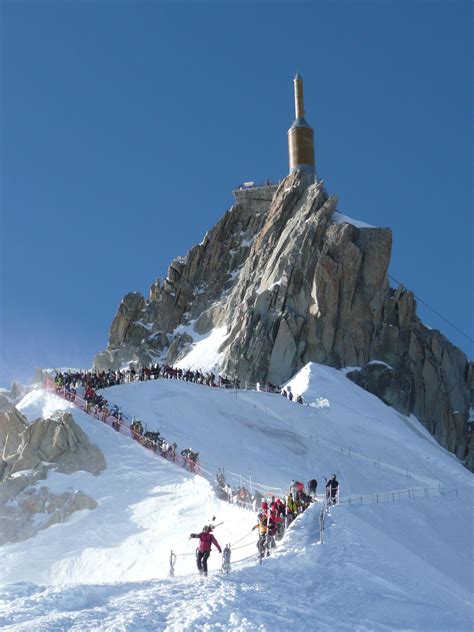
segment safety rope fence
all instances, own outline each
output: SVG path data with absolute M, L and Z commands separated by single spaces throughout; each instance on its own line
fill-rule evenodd
M 46 377 L 44 382 L 45 391 L 53 392 L 93 418 L 113 427 L 116 431 L 135 440 L 151 452 L 185 468 L 192 473 L 207 479 L 227 497 L 229 490 L 225 485 L 220 485 L 215 476 L 220 472 L 224 472 L 224 468 L 200 459 L 196 461 L 190 458 L 185 457 L 178 453 L 172 453 L 160 450 L 159 446 L 153 441 L 133 430 L 132 426 L 133 422 L 124 414 L 119 418 L 111 414 L 108 408 L 101 410 L 89 402 L 77 392 L 72 394 L 66 390 L 64 386 L 58 386 L 51 378 Z M 264 495 L 281 495 L 283 492 L 282 488 L 251 480 L 251 468 L 248 477 L 238 473 L 227 471 L 226 477 L 241 488 L 246 485 L 251 493 L 258 491 Z M 252 509 L 252 503 L 247 501 L 237 502 L 238 506 L 248 509 Z
M 427 498 L 437 496 L 444 496 L 452 494 L 458 496 L 458 492 L 457 488 L 448 489 L 444 488 L 440 485 L 433 487 L 420 487 L 379 493 L 375 493 L 364 495 L 351 496 L 340 499 L 339 504 L 354 506 L 365 504 L 376 504 L 399 501 L 405 499 Z
M 259 554 L 257 552 L 240 559 L 231 561 L 232 554 L 236 551 L 248 548 L 249 547 L 257 547 L 254 539 L 248 543 L 237 546 L 236 545 L 253 535 L 253 529 L 233 543 L 226 543 L 222 551 L 221 572 L 228 574 L 231 570 L 232 565 L 239 564 L 253 558 L 256 560 Z M 187 553 L 177 553 L 173 550 L 171 550 L 169 560 L 170 567 L 169 572 L 170 577 L 174 577 L 176 568 L 177 558 L 182 558 L 196 555 L 196 551 Z
M 167 459 L 166 453 L 162 453 L 141 435 L 133 430 L 127 417 L 119 419 L 109 413 L 107 409 L 103 411 L 97 410 L 95 406 L 88 402 L 76 392 L 72 396 L 63 386 L 59 386 L 47 376 L 44 381 L 44 387 L 46 391 L 51 392 L 67 401 L 75 407 L 91 417 L 112 427 L 121 434 L 138 441 L 142 446 L 150 450 L 156 455 Z M 225 487 L 217 482 L 215 476 L 217 472 L 221 472 L 224 470 L 206 462 L 207 467 L 203 467 L 202 462 L 194 463 L 183 457 L 179 454 L 175 454 L 171 461 L 177 465 L 181 465 L 193 473 L 209 480 L 215 487 L 225 491 Z M 232 544 L 226 544 L 223 551 L 222 572 L 229 573 L 231 569 L 231 555 L 233 551 L 244 549 L 255 545 L 255 540 L 239 546 L 235 546 L 252 535 L 252 530 Z M 254 481 L 238 473 L 228 472 L 228 474 L 241 484 L 245 483 L 255 490 L 259 490 L 264 496 L 271 496 L 284 492 L 281 488 L 267 485 Z M 182 557 L 194 556 L 196 552 L 184 553 L 177 553 L 171 549 L 169 559 L 169 575 L 174 577 L 177 558 Z M 232 562 L 233 566 L 253 558 L 257 559 L 259 553 L 256 553 Z M 249 510 L 252 508 L 249 503 L 243 503 L 239 506 Z
M 428 486 L 438 486 L 440 481 L 423 476 L 408 469 L 387 462 L 380 458 L 367 455 L 352 447 L 324 439 L 317 434 L 309 434 L 298 428 L 298 435 L 324 447 L 352 458 L 360 460 L 370 464 L 379 469 L 394 472 L 412 479 Z M 237 387 L 233 384 L 219 387 L 233 392 L 236 398 L 241 397 L 245 400 L 246 392 L 260 392 L 274 395 L 281 397 L 279 387 L 271 387 L 255 383 L 246 382 Z M 241 481 L 260 491 L 270 491 L 271 487 L 252 482 L 250 475 L 248 478 L 240 474 L 228 472 L 235 482 Z M 217 472 L 220 468 L 200 459 L 200 464 L 207 465 L 207 469 Z M 278 417 L 293 431 L 293 422 L 292 417 L 287 421 Z M 266 413 L 271 411 L 271 407 L 263 402 L 262 409 Z M 302 406 L 315 407 L 303 400 Z M 208 384 L 195 383 L 196 385 L 209 388 Z M 160 376 L 155 379 L 179 379 Z M 281 489 L 274 487 L 275 493 L 281 493 Z M 84 375 L 89 372 L 83 370 Z
M 119 419 L 111 414 L 107 408 L 101 411 L 76 392 L 73 396 L 62 386 L 58 386 L 48 375 L 44 381 L 45 390 L 56 394 L 93 418 L 114 428 L 117 432 L 135 440 L 154 454 L 162 457 L 210 481 L 216 488 L 227 493 L 227 489 L 216 480 L 216 474 L 223 471 L 223 469 L 205 461 L 193 462 L 179 454 L 174 454 L 171 458 L 154 444 L 132 429 L 130 420 L 124 415 Z M 322 502 L 319 514 L 320 543 L 324 543 L 324 534 L 327 517 L 331 515 L 332 505 L 353 506 L 374 503 L 392 502 L 408 498 L 430 497 L 458 493 L 457 489 L 445 489 L 439 484 L 430 486 L 339 498 L 339 488 L 334 499 L 320 495 L 315 499 Z M 250 531 L 233 543 L 226 544 L 222 552 L 221 572 L 226 574 L 231 571 L 231 565 L 237 565 L 252 559 L 263 561 L 259 551 L 235 561 L 230 559 L 235 551 L 257 546 L 254 539 L 246 544 L 239 544 L 254 533 Z M 251 490 L 259 491 L 264 497 L 279 496 L 284 494 L 284 489 L 252 480 L 250 467 L 248 477 L 238 473 L 227 471 L 226 476 L 239 483 L 241 488 L 245 485 Z M 300 434 L 322 445 L 372 463 L 374 459 L 353 451 L 349 448 L 339 446 L 317 437 L 300 433 Z M 195 556 L 196 552 L 178 553 L 171 549 L 169 560 L 169 575 L 174 578 L 177 558 Z M 427 480 L 404 469 L 378 460 L 374 463 L 379 467 L 384 467 L 423 482 Z M 239 505 L 246 509 L 252 509 L 251 503 L 243 503 Z
M 94 405 L 87 401 L 78 394 L 71 395 L 66 391 L 64 387 L 58 387 L 50 378 L 46 378 L 44 384 L 45 390 L 55 394 L 64 399 L 89 416 L 110 426 L 119 433 L 138 441 L 142 446 L 158 456 L 165 458 L 195 474 L 201 474 L 199 463 L 191 459 L 175 453 L 169 455 L 158 448 L 157 444 L 132 429 L 132 423 L 126 418 L 118 418 L 110 414 L 109 409 L 100 410 Z
M 364 454 L 357 450 L 354 450 L 351 446 L 347 446 L 328 441 L 322 438 L 317 434 L 309 434 L 302 431 L 298 430 L 298 435 L 303 438 L 309 439 L 310 441 L 336 452 L 358 460 L 363 461 L 379 469 L 393 472 L 430 486 L 436 486 L 440 484 L 439 480 L 426 477 L 412 471 L 407 468 L 401 467 L 384 461 L 378 457 L 376 458 Z M 292 427 L 292 421 L 286 424 Z

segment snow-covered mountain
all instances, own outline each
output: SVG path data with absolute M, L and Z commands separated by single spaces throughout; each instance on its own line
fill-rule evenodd
M 190 353 L 205 336 L 216 346 L 213 356 L 219 371 L 229 378 L 282 385 L 310 361 L 338 368 L 355 367 L 350 379 L 405 415 L 414 414 L 445 449 L 449 449 L 474 472 L 469 410 L 474 400 L 474 364 L 438 331 L 425 327 L 418 317 L 415 295 L 403 287 L 390 288 L 389 277 L 392 237 L 391 229 L 372 227 L 339 213 L 337 196 L 328 196 L 322 181 L 309 185 L 305 173 L 297 171 L 274 186 L 234 191 L 236 203 L 186 256 L 172 260 L 165 279 L 158 279 L 151 285 L 148 299 L 135 291 L 125 295 L 112 322 L 107 349 L 97 355 L 93 363 L 97 369 L 122 368 L 132 360 L 146 366 L 158 359 L 169 363 L 188 362 Z
M 98 508 L 75 513 L 69 520 L 38 533 L 33 539 L 3 547 L 0 569 L 0 628 L 7 630 L 287 630 L 471 630 L 473 625 L 472 595 L 473 477 L 452 454 L 440 447 L 418 421 L 401 415 L 347 379 L 342 371 L 310 363 L 290 383 L 293 393 L 303 395 L 309 406 L 292 403 L 279 395 L 250 391 L 230 391 L 173 380 L 142 381 L 105 390 L 108 401 L 119 404 L 128 416 L 139 415 L 149 430 L 158 429 L 169 441 L 199 450 L 204 476 L 197 476 L 157 456 L 53 394 L 38 389 L 27 394 L 17 406 L 31 421 L 58 409 L 71 411 L 76 422 L 105 456 L 108 467 L 97 477 L 82 471 L 68 476 L 50 471 L 44 484 L 57 493 L 77 488 L 97 500 Z M 274 554 L 260 566 L 256 559 L 255 513 L 218 500 L 209 479 L 222 466 L 230 484 L 261 485 L 270 491 L 285 492 L 291 479 L 306 480 L 316 477 L 322 492 L 324 477 L 336 473 L 341 484 L 341 504 L 330 511 L 321 543 L 319 525 L 321 502 L 314 504 L 293 523 Z M 221 545 L 232 543 L 232 572 L 228 575 L 221 574 L 219 553 L 211 553 L 209 578 L 198 578 L 194 558 L 195 541 L 187 539 L 190 533 L 199 529 L 214 516 L 222 523 L 214 532 Z M 169 577 L 170 550 L 176 552 L 175 577 Z

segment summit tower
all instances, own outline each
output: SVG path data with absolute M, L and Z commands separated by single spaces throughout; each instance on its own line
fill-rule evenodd
M 290 173 L 299 170 L 306 172 L 316 179 L 315 165 L 314 144 L 314 132 L 305 119 L 303 88 L 303 80 L 298 72 L 294 78 L 295 120 L 288 132 L 289 158 L 289 163 Z

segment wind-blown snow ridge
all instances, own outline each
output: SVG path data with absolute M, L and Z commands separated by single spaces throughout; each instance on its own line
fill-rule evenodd
M 0 626 L 16 630 L 258 630 L 301 629 L 330 630 L 472 630 L 472 475 L 449 454 L 426 437 L 420 429 L 333 369 L 312 365 L 294 379 L 306 382 L 302 393 L 308 402 L 327 398 L 328 408 L 303 407 L 271 394 L 251 392 L 230 392 L 167 379 L 107 388 L 106 397 L 177 443 L 200 451 L 202 460 L 285 489 L 292 478 L 306 481 L 315 475 L 322 487 L 323 476 L 337 472 L 343 496 L 383 493 L 413 487 L 413 478 L 402 474 L 406 468 L 421 480 L 437 481 L 459 493 L 366 505 L 344 505 L 334 508 L 328 521 L 323 544 L 319 544 L 319 505 L 313 506 L 293 524 L 275 555 L 259 567 L 252 559 L 234 566 L 230 576 L 220 576 L 218 554 L 211 554 L 211 574 L 205 585 L 195 579 L 193 544 L 186 537 L 215 515 L 225 523 L 215 531 L 220 544 L 240 542 L 246 547 L 234 550 L 233 561 L 255 554 L 255 537 L 250 532 L 255 520 L 251 513 L 217 500 L 209 482 L 154 456 L 135 442 L 73 409 L 75 419 L 105 454 L 109 468 L 98 478 L 80 472 L 72 477 L 55 474 L 46 482 L 58 490 L 73 486 L 92 494 L 98 502 L 97 510 L 73 515 L 73 519 L 38 535 L 33 541 L 3 547 L 0 574 Z M 58 397 L 37 390 L 20 403 L 20 409 L 32 419 L 57 406 L 70 406 Z M 167 577 L 170 550 L 190 555 L 177 558 L 175 579 Z M 366 461 L 322 443 L 345 445 L 367 457 Z M 381 456 L 401 472 L 376 466 Z
M 354 219 L 346 215 L 336 211 L 332 214 L 331 221 L 335 223 L 346 223 L 351 224 L 358 228 L 373 228 L 373 226 L 359 220 Z

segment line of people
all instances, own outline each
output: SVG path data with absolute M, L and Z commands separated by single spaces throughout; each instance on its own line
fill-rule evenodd
M 302 396 L 298 394 L 294 397 L 290 387 L 289 386 L 285 389 L 284 387 L 281 391 L 281 394 L 291 402 L 294 401 L 297 403 L 302 404 L 304 403 L 304 400 Z
M 286 497 L 282 499 L 272 496 L 271 501 L 263 500 L 258 511 L 257 523 L 252 530 L 258 529 L 259 537 L 257 544 L 260 562 L 270 555 L 271 549 L 276 546 L 276 542 L 282 538 L 287 527 L 314 502 L 318 502 L 317 497 L 317 479 L 311 479 L 308 483 L 306 492 L 303 482 L 292 480 L 289 487 L 289 492 Z M 326 499 L 334 505 L 338 501 L 339 485 L 335 473 L 326 483 Z
M 270 556 L 271 550 L 276 547 L 276 542 L 283 538 L 286 528 L 314 502 L 317 502 L 317 479 L 311 479 L 307 485 L 307 493 L 304 484 L 295 480 L 291 481 L 288 494 L 283 498 L 273 496 L 267 498 L 257 492 L 252 496 L 247 491 L 247 500 L 244 506 L 248 506 L 250 497 L 253 504 L 260 498 L 260 506 L 257 512 L 257 522 L 251 530 L 258 530 L 258 539 L 257 544 L 259 560 L 261 564 L 264 558 Z M 207 577 L 208 571 L 207 563 L 213 546 L 222 554 L 222 549 L 212 532 L 214 525 L 205 525 L 200 533 L 193 533 L 188 537 L 199 539 L 199 544 L 196 550 L 196 560 L 198 572 Z M 326 480 L 326 499 L 333 504 L 337 502 L 339 490 L 339 484 L 335 473 L 331 478 Z M 219 470 L 216 476 L 216 491 L 222 490 L 226 485 L 223 470 Z M 226 497 L 231 502 L 239 502 Z M 238 491 L 246 489 L 241 487 Z M 239 497 L 239 492 L 234 496 Z
M 101 395 L 97 393 L 96 389 L 124 383 L 129 379 L 147 380 L 162 377 L 169 379 L 182 379 L 186 381 L 204 380 L 206 384 L 215 386 L 214 374 L 210 374 L 206 377 L 198 371 L 185 371 L 166 365 L 161 366 L 157 364 L 148 369 L 143 366 L 138 372 L 133 366 L 126 370 L 105 372 L 81 371 L 56 372 L 55 383 L 57 392 L 62 391 L 66 399 L 75 402 L 78 386 L 82 385 L 85 390 L 86 412 L 96 414 L 104 421 L 112 416 L 112 425 L 118 432 L 123 422 L 123 413 L 118 406 L 114 405 L 109 409 L 108 401 Z M 143 422 L 134 417 L 130 425 L 130 431 L 133 438 L 163 457 L 176 462 L 177 458 L 177 444 L 167 442 L 158 431 L 144 431 Z M 216 477 L 216 492 L 220 498 L 246 508 L 256 510 L 264 500 L 258 489 L 252 495 L 244 486 L 232 487 L 226 483 L 223 470 L 218 470 Z M 292 481 L 289 495 L 286 501 L 285 521 L 286 525 L 315 500 L 317 492 L 317 481 L 313 478 L 308 484 L 308 495 L 304 491 L 304 484 Z M 199 453 L 187 447 L 180 452 L 183 464 L 189 471 L 195 473 L 199 472 Z M 326 484 L 326 495 L 332 502 L 336 502 L 339 484 L 335 474 Z M 292 393 L 289 387 L 285 397 Z M 277 387 L 269 385 L 272 389 Z
M 64 388 L 68 391 L 82 387 L 96 390 L 131 382 L 153 380 L 161 378 L 168 379 L 176 379 L 209 386 L 225 388 L 240 388 L 240 380 L 228 378 L 222 375 L 217 376 L 212 372 L 203 373 L 203 371 L 178 368 L 167 364 L 161 365 L 157 363 L 149 366 L 136 366 L 132 364 L 126 369 L 114 370 L 110 369 L 106 371 L 92 370 L 69 371 L 65 372 L 56 371 L 55 380 L 59 388 Z
M 306 510 L 313 502 L 317 502 L 317 479 L 312 479 L 307 483 L 307 492 L 303 483 L 293 480 L 290 484 L 288 494 L 282 498 L 270 494 L 263 495 L 258 489 L 252 494 L 244 486 L 232 487 L 226 482 L 223 469 L 219 469 L 215 478 L 215 488 L 217 496 L 221 499 L 254 511 L 258 511 L 258 520 L 254 528 L 259 531 L 258 547 L 260 559 L 270 554 L 270 550 L 275 546 L 275 542 L 283 537 L 285 530 L 297 516 Z M 335 476 L 328 484 L 335 481 Z
M 257 523 L 252 529 L 258 529 L 259 536 L 257 544 L 260 561 L 269 556 L 272 548 L 276 547 L 276 542 L 282 538 L 289 525 L 314 502 L 317 502 L 317 482 L 315 478 L 308 482 L 308 490 L 306 493 L 304 484 L 298 481 L 292 480 L 289 487 L 289 491 L 285 498 L 280 498 L 272 496 L 270 501 L 263 500 L 257 516 Z
M 76 393 L 78 388 L 90 388 L 97 390 L 135 381 L 145 381 L 159 379 L 176 379 L 213 387 L 237 389 L 241 389 L 241 381 L 237 378 L 229 378 L 223 375 L 215 375 L 212 371 L 205 373 L 199 370 L 195 370 L 178 368 L 168 364 L 161 364 L 156 363 L 148 367 L 131 364 L 127 369 L 113 370 L 102 370 L 56 371 L 55 380 L 59 389 L 63 388 L 68 394 L 71 392 Z M 257 390 L 272 393 L 278 393 L 282 392 L 279 386 L 269 383 L 265 385 L 257 384 Z
M 223 470 L 219 469 L 216 475 L 216 492 L 220 498 L 246 508 L 255 510 L 260 505 L 257 516 L 257 523 L 252 530 L 258 529 L 259 537 L 257 543 L 260 561 L 269 556 L 271 550 L 283 536 L 286 529 L 297 516 L 305 511 L 313 502 L 317 502 L 317 479 L 312 479 L 308 482 L 306 494 L 303 482 L 291 480 L 288 496 L 282 499 L 273 495 L 269 502 L 257 489 L 253 495 L 244 487 L 233 488 L 226 483 Z M 104 422 L 109 414 L 113 417 L 112 426 L 119 431 L 123 415 L 119 407 L 115 404 L 109 412 L 107 400 L 96 393 L 92 385 L 103 388 L 101 380 L 97 381 L 97 375 L 89 376 L 86 372 L 62 374 L 58 372 L 55 379 L 55 390 L 74 403 L 76 395 L 75 385 L 78 381 L 83 383 L 85 388 L 86 412 L 91 412 L 87 407 L 91 403 L 105 415 Z M 159 431 L 150 431 L 144 432 L 143 423 L 134 417 L 130 425 L 131 437 L 166 458 L 176 462 L 177 443 L 169 444 L 160 435 Z M 200 542 L 197 553 L 197 564 L 199 572 L 207 575 L 207 563 L 213 542 L 221 553 L 219 544 L 212 534 L 212 526 L 207 525 L 199 534 L 191 534 L 190 538 L 199 538 Z M 194 473 L 198 473 L 199 453 L 188 448 L 180 452 L 184 466 Z M 326 483 L 326 497 L 333 505 L 338 501 L 339 484 L 335 473 Z M 74 389 L 74 399 L 71 399 L 71 389 Z M 188 379 L 183 377 L 175 379 Z
M 144 367 L 137 369 L 132 366 L 127 370 L 107 371 L 56 371 L 55 380 L 56 392 L 61 392 L 67 400 L 75 403 L 77 396 L 77 388 L 83 386 L 86 404 L 85 411 L 96 415 L 103 421 L 107 421 L 109 416 L 113 418 L 112 425 L 119 432 L 124 416 L 117 404 L 110 407 L 106 398 L 95 391 L 99 389 L 136 380 L 142 381 L 161 378 L 172 379 L 179 379 L 216 386 L 214 373 L 205 375 L 198 371 L 178 369 L 169 365 L 154 364 L 150 368 Z M 176 462 L 177 444 L 167 442 L 158 431 L 144 431 L 142 422 L 133 418 L 129 428 L 134 439 L 168 459 Z M 219 497 L 243 507 L 256 509 L 261 501 L 260 494 L 257 490 L 253 495 L 244 487 L 232 487 L 225 482 L 223 471 L 219 470 L 216 476 L 216 490 Z M 185 467 L 192 472 L 197 472 L 199 464 L 199 453 L 187 448 L 180 452 Z M 335 475 L 327 482 L 326 489 L 329 498 L 334 501 L 338 493 L 338 483 Z M 316 499 L 317 480 L 313 479 L 308 484 L 309 495 Z M 219 375 L 219 386 L 227 386 L 232 382 Z M 289 387 L 281 393 L 291 401 L 293 397 Z M 269 383 L 266 388 L 275 392 L 279 387 Z M 302 397 L 298 396 L 295 401 L 303 403 Z M 238 381 L 232 383 L 232 387 L 239 387 Z M 296 490 L 292 490 L 293 498 L 297 498 Z
M 93 385 L 100 386 L 101 382 L 96 380 L 97 376 L 91 376 L 86 372 L 66 373 L 57 372 L 54 380 L 56 393 L 75 404 L 79 398 L 76 387 L 83 383 L 85 404 L 84 411 L 95 416 L 102 421 L 110 424 L 116 431 L 120 432 L 122 426 L 127 426 L 121 408 L 116 404 L 109 408 L 109 403 L 104 397 L 95 391 Z M 145 431 L 143 422 L 134 416 L 128 427 L 132 438 L 161 456 L 174 462 L 179 462 L 192 473 L 199 473 L 199 453 L 189 448 L 183 449 L 178 458 L 177 451 L 177 444 L 167 442 L 159 431 Z M 75 391 L 72 398 L 71 391 Z

